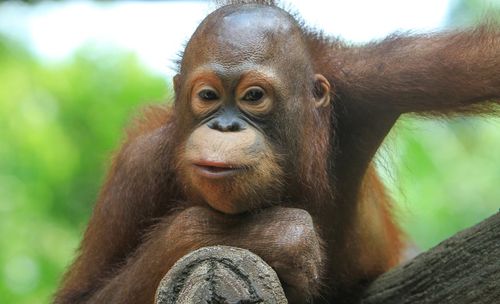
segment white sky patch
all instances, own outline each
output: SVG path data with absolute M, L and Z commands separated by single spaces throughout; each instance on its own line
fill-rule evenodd
M 446 0 L 377 0 L 324 0 L 294 1 L 290 0 L 307 22 L 331 34 L 343 37 L 354 42 L 365 42 L 370 40 L 383 38 L 387 35 L 396 31 L 406 31 L 410 30 L 425 31 L 436 29 L 442 26 L 447 15 L 450 1 Z
M 173 76 L 172 63 L 201 20 L 213 9 L 213 5 L 205 1 L 170 1 L 166 2 L 152 1 L 147 2 L 119 1 L 108 3 L 84 1 L 70 1 L 62 3 L 43 3 L 32 6 L 9 2 L 0 4 L 0 31 L 23 41 L 38 55 L 47 60 L 62 60 L 71 55 L 75 50 L 89 42 L 99 45 L 112 45 L 134 52 L 147 67 L 168 77 Z M 421 0 L 417 1 L 401 0 L 310 0 L 306 1 L 290 0 L 284 2 L 298 12 L 307 23 L 323 30 L 328 34 L 336 35 L 353 42 L 363 42 L 382 38 L 388 34 L 396 31 L 415 30 L 420 32 L 439 28 L 443 23 L 447 14 L 450 0 Z

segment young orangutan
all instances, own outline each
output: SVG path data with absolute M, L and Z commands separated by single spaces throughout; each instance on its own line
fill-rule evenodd
M 180 257 L 202 246 L 223 244 L 246 248 L 259 255 L 278 272 L 290 303 L 338 303 L 349 301 L 359 287 L 399 263 L 405 243 L 391 213 L 391 206 L 371 161 L 382 141 L 400 115 L 408 112 L 440 115 L 488 112 L 500 96 L 500 27 L 486 26 L 464 31 L 412 36 L 398 35 L 362 46 L 351 46 L 307 29 L 286 12 L 267 1 L 225 4 L 205 18 L 187 44 L 175 82 L 174 105 L 149 109 L 117 154 L 95 208 L 80 249 L 80 254 L 67 274 L 55 299 L 55 303 L 152 303 L 158 284 L 163 276 Z

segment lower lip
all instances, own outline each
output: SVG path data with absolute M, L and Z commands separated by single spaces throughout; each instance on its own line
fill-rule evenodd
M 221 178 L 230 177 L 235 175 L 241 172 L 242 168 L 236 167 L 237 168 L 223 167 L 208 166 L 195 164 L 194 163 L 194 167 L 198 174 L 204 177 L 211 178 Z

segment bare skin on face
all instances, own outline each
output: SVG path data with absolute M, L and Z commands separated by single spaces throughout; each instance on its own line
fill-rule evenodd
M 196 129 L 188 139 L 185 146 L 184 159 L 187 177 L 189 181 L 206 202 L 215 209 L 225 213 L 233 214 L 247 211 L 251 208 L 257 208 L 263 203 L 248 199 L 245 191 L 253 191 L 260 186 L 264 192 L 266 187 L 273 187 L 273 181 L 281 174 L 281 170 L 277 165 L 275 160 L 261 133 L 248 127 L 236 132 L 222 132 L 203 125 Z M 245 190 L 250 182 L 251 188 Z M 280 187 L 276 183 L 274 187 Z M 272 171 L 268 169 L 275 167 Z M 247 157 L 252 154 L 252 158 Z
M 252 130 L 246 129 L 237 133 L 230 132 L 224 133 L 211 129 L 206 126 L 202 126 L 195 131 L 189 138 L 186 144 L 186 160 L 193 163 L 195 170 L 199 171 L 203 174 L 207 174 L 207 177 L 211 177 L 211 169 L 226 168 L 231 172 L 223 172 L 220 170 L 213 170 L 214 178 L 219 177 L 218 172 L 222 173 L 220 177 L 225 177 L 225 173 L 230 173 L 235 170 L 234 174 L 246 168 L 253 167 L 264 158 L 263 151 L 267 150 L 264 140 L 260 134 Z M 248 159 L 247 155 L 254 155 L 254 158 Z

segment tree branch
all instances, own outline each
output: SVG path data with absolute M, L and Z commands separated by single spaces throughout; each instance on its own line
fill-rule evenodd
M 428 251 L 421 254 L 405 264 L 395 268 L 381 276 L 371 284 L 365 292 L 361 303 L 365 304 L 392 303 L 402 304 L 409 303 L 452 303 L 457 304 L 466 303 L 487 304 L 494 303 L 500 299 L 500 212 L 471 228 L 467 229 L 444 241 Z

